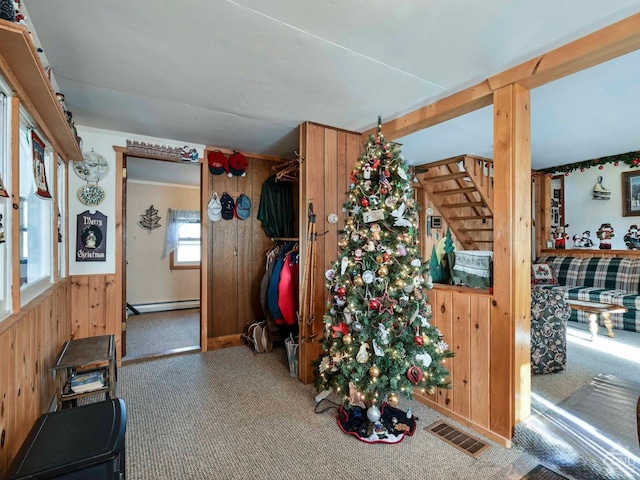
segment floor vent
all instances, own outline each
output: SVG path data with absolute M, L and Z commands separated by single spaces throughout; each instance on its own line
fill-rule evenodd
M 490 448 L 490 445 L 455 428 L 441 420 L 425 428 L 429 432 L 435 435 L 451 445 L 472 457 L 476 458 L 486 450 Z

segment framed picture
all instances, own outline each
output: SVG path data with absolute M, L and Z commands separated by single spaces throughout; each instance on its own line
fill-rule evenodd
M 553 198 L 556 199 L 560 199 L 561 197 L 561 189 L 553 189 Z
M 640 170 L 636 171 L 631 171 L 622 173 L 622 188 L 623 216 L 640 216 Z

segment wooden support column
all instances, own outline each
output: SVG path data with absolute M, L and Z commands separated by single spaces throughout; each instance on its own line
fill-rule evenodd
M 548 250 L 547 242 L 551 237 L 552 232 L 551 223 L 551 177 L 547 174 L 537 174 L 534 181 L 535 191 L 535 202 L 536 206 L 535 221 L 535 258 L 540 257 L 542 250 Z
M 492 303 L 490 345 L 491 357 L 491 372 L 490 430 L 510 439 L 516 423 L 530 414 L 530 277 L 531 255 L 531 212 L 530 95 L 529 90 L 519 84 L 510 84 L 494 92 L 494 189 L 495 193 L 494 210 L 494 273 L 495 283 Z

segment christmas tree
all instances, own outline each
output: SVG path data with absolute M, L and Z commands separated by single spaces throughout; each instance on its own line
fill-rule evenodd
M 387 141 L 383 135 L 379 119 L 377 134 L 371 135 L 351 174 L 351 187 L 343 209 L 348 215 L 339 245 L 343 253 L 325 274 L 329 291 L 327 310 L 323 318 L 325 328 L 322 354 L 318 362 L 316 386 L 320 389 L 332 389 L 341 396 L 343 405 L 347 410 L 355 406 L 368 406 L 367 416 L 373 421 L 370 411 L 377 409 L 385 402 L 395 408 L 401 397 L 411 398 L 415 387 L 430 394 L 438 387 L 448 388 L 448 372 L 441 363 L 452 355 L 439 330 L 430 323 L 432 312 L 424 288 L 431 288 L 427 265 L 421 259 L 417 229 L 418 217 L 412 182 L 398 145 Z

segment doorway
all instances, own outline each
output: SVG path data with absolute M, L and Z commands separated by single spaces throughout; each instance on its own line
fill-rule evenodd
M 201 258 L 201 163 L 180 162 L 139 157 L 127 154 L 123 159 L 124 170 L 122 194 L 123 296 L 122 360 L 127 362 L 201 350 L 200 268 Z

